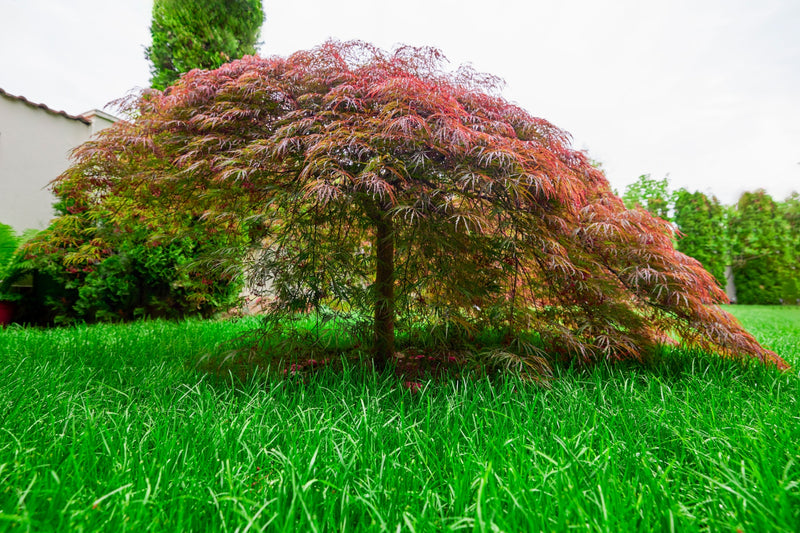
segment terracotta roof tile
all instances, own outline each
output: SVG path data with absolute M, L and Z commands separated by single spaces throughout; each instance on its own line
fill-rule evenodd
M 5 96 L 9 98 L 18 100 L 32 107 L 39 108 L 49 113 L 62 116 L 68 119 L 80 121 L 88 125 L 92 123 L 87 117 L 72 115 L 66 112 L 52 109 L 44 104 L 32 102 L 24 97 L 11 94 L 0 88 L 0 96 Z

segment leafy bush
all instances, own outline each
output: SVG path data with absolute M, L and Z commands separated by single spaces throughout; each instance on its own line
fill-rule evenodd
M 194 314 L 205 316 L 232 304 L 237 292 L 237 285 L 224 279 L 210 280 L 198 272 L 192 272 L 188 269 L 198 251 L 198 243 L 188 240 L 166 244 L 151 245 L 140 241 L 123 241 L 112 254 L 98 264 L 95 269 L 88 273 L 78 291 L 78 298 L 74 307 L 76 315 L 89 320 L 109 321 L 114 320 L 129 320 L 146 316 L 173 318 Z
M 17 301 L 23 298 L 23 294 L 17 290 L 12 289 L 12 285 L 17 281 L 20 275 L 21 266 L 24 262 L 21 246 L 36 234 L 36 230 L 27 230 L 19 236 L 10 226 L 0 223 L 0 300 L 9 301 Z
M 2 280 L 4 271 L 9 263 L 13 254 L 17 247 L 19 239 L 13 229 L 8 225 L 0 223 L 0 280 Z
M 19 239 L 14 230 L 10 226 L 0 223 L 0 301 L 10 301 L 18 299 L 18 295 L 9 291 L 10 280 L 7 279 L 9 267 L 18 245 Z
M 16 249 L 19 244 L 19 238 L 13 228 L 5 224 L 0 223 L 0 283 L 2 283 L 7 268 Z
M 210 273 L 195 261 L 197 257 L 228 242 L 212 238 L 201 240 L 188 237 L 174 240 L 158 234 L 145 225 L 124 227 L 89 224 L 83 213 L 74 214 L 66 213 L 56 219 L 51 227 L 25 246 L 28 261 L 24 268 L 37 274 L 37 297 L 43 303 L 28 320 L 36 322 L 70 323 L 76 321 L 126 321 L 144 317 L 176 318 L 192 315 L 208 316 L 235 304 L 241 287 L 238 274 L 226 272 Z

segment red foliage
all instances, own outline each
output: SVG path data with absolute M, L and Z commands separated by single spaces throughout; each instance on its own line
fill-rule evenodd
M 682 343 L 727 356 L 750 356 L 785 368 L 782 358 L 763 348 L 730 315 L 715 305 L 725 301 L 725 294 L 698 262 L 674 250 L 671 226 L 641 210 L 626 210 L 602 174 L 582 153 L 571 148 L 568 134 L 497 96 L 498 79 L 463 68 L 452 74 L 441 70 L 442 55 L 434 49 L 403 47 L 390 54 L 363 43 L 331 43 L 284 58 L 245 57 L 212 71 L 192 71 L 164 92 L 149 91 L 130 104 L 136 119 L 109 129 L 76 151 L 77 163 L 55 185 L 79 200 L 126 196 L 134 205 L 190 206 L 216 227 L 250 221 L 257 242 L 266 244 L 265 256 L 254 261 L 256 272 L 273 280 L 277 305 L 305 296 L 312 304 L 345 300 L 355 309 L 369 284 L 366 301 L 374 307 L 379 358 L 392 349 L 395 315 L 402 314 L 537 331 L 550 349 L 584 360 L 640 358 L 675 333 Z

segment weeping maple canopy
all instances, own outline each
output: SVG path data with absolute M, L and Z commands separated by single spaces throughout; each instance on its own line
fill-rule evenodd
M 444 59 L 436 49 L 403 47 L 389 53 L 363 43 L 331 42 L 286 58 L 246 57 L 210 71 L 192 70 L 166 91 L 147 91 L 130 104 L 135 119 L 117 124 L 76 150 L 76 164 L 55 182 L 58 192 L 72 199 L 72 210 L 92 210 L 112 202 L 123 215 L 166 224 L 163 215 L 175 210 L 197 213 L 207 232 L 246 226 L 260 252 L 220 251 L 235 263 L 244 261 L 255 278 L 272 283 L 273 310 L 323 304 L 373 313 L 375 362 L 380 366 L 393 354 L 396 322 L 410 318 L 537 332 L 547 349 L 584 362 L 640 358 L 675 334 L 683 344 L 727 356 L 749 356 L 785 367 L 782 358 L 760 346 L 730 315 L 715 305 L 726 300 L 724 293 L 697 261 L 674 250 L 672 226 L 640 209 L 628 210 L 584 154 L 571 148 L 569 134 L 499 97 L 497 79 L 463 67 L 452 73 L 443 69 Z

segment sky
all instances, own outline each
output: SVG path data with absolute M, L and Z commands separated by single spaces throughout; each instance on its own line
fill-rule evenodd
M 263 0 L 267 19 L 262 29 L 260 55 L 288 55 L 297 50 L 312 48 L 328 39 L 363 40 L 389 50 L 400 44 L 438 47 L 454 68 L 463 63 L 506 80 L 504 97 L 572 134 L 574 148 L 587 151 L 591 158 L 601 163 L 613 187 L 620 192 L 644 173 L 655 179 L 668 178 L 671 186 L 716 195 L 724 204 L 734 203 L 743 191 L 764 188 L 778 200 L 800 188 L 800 0 L 493 0 L 407 0 L 382 3 L 374 0 Z M 104 105 L 149 85 L 149 65 L 143 53 L 150 40 L 151 0 L 0 0 L 0 89 L 75 115 Z

